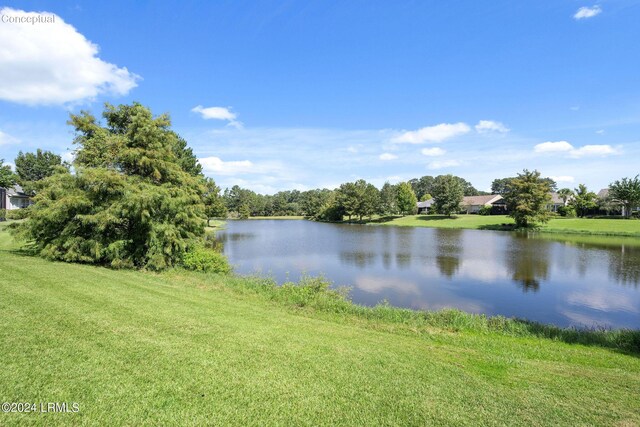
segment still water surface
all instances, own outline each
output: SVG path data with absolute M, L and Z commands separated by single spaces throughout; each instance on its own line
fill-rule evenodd
M 632 238 L 543 234 L 520 235 L 510 232 L 329 224 L 298 220 L 248 220 L 227 222 L 227 228 L 217 233 L 226 254 L 239 274 L 259 273 L 273 276 L 277 281 L 296 280 L 303 274 L 324 275 L 336 286 L 350 286 L 350 297 L 356 304 L 373 305 L 384 300 L 395 306 L 419 309 L 438 309 L 451 306 L 469 312 L 519 317 L 562 326 L 588 326 L 640 328 L 640 239 Z

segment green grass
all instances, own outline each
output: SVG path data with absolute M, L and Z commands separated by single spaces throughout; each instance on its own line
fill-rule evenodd
M 375 220 L 371 223 L 394 226 L 405 226 L 462 229 L 492 229 L 496 230 L 512 228 L 514 223 L 512 218 L 502 215 L 488 216 L 463 214 L 458 216 L 450 217 L 439 215 L 414 215 L 402 217 L 388 217 Z M 633 219 L 597 218 L 562 218 L 558 217 L 551 220 L 539 228 L 540 232 L 568 233 L 606 235 L 615 235 L 640 237 L 640 220 Z
M 299 286 L 276 287 L 271 280 L 175 271 L 159 274 L 50 262 L 18 252 L 0 225 L 0 402 L 79 402 L 79 414 L 0 414 L 0 425 L 431 425 L 640 425 L 640 338 L 637 332 L 564 330 L 499 318 L 488 319 L 455 311 L 428 313 L 381 306 L 370 310 L 350 304 L 319 279 L 307 279 Z

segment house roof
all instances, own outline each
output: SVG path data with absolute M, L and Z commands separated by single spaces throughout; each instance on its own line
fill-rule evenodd
M 557 192 L 551 192 L 551 203 L 556 204 L 564 204 L 564 202 Z
M 6 188 L 6 194 L 11 197 L 29 197 L 24 191 L 24 189 L 19 185 L 17 184 L 12 187 L 10 187 Z
M 489 205 L 502 200 L 502 195 L 492 195 L 470 196 L 463 197 L 462 204 L 464 205 L 468 205 L 472 206 L 477 205 Z
M 431 207 L 434 202 L 434 200 L 432 199 L 428 199 L 430 200 L 419 202 L 417 203 L 417 207 L 420 208 L 427 208 Z

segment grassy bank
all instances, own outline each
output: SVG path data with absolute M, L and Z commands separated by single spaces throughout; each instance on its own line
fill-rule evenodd
M 492 216 L 472 215 L 460 215 L 452 217 L 437 215 L 414 215 L 402 217 L 388 217 L 375 220 L 370 224 L 377 224 L 395 226 L 472 229 L 507 230 L 512 228 L 514 223 L 513 219 L 507 216 L 499 215 Z M 629 220 L 609 218 L 553 218 L 548 223 L 543 225 L 539 228 L 539 232 L 566 233 L 603 235 L 615 235 L 640 237 L 640 220 Z
M 16 251 L 6 233 L 0 231 L 0 361 L 0 402 L 79 402 L 80 412 L 73 414 L 32 414 L 0 413 L 0 425 L 489 425 L 637 425 L 640 421 L 640 353 L 638 332 L 576 332 L 498 318 L 490 319 L 454 311 L 428 313 L 384 307 L 368 309 L 350 304 L 319 279 L 307 279 L 302 285 L 277 287 L 268 279 L 219 276 L 178 271 L 156 274 L 50 262 Z

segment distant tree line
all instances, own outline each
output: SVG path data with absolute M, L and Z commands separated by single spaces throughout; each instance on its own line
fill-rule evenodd
M 338 221 L 346 217 L 350 220 L 355 218 L 359 220 L 376 215 L 409 215 L 417 212 L 417 201 L 434 198 L 440 211 L 447 214 L 458 213 L 457 207 L 463 196 L 489 194 L 478 190 L 470 183 L 463 178 L 452 175 L 426 176 L 395 184 L 387 182 L 380 189 L 362 179 L 342 184 L 336 189 L 317 189 L 305 191 L 292 190 L 279 192 L 272 195 L 264 195 L 236 186 L 225 190 L 222 197 L 227 210 L 233 217 L 244 218 L 252 216 L 304 216 L 319 220 Z
M 188 253 L 192 260 L 209 260 L 210 256 L 193 251 L 205 244 L 205 226 L 210 218 L 299 215 L 323 221 L 361 220 L 378 216 L 407 215 L 416 214 L 418 201 L 432 200 L 429 212 L 452 216 L 460 212 L 463 197 L 490 194 L 478 190 L 465 179 L 452 175 L 426 176 L 395 184 L 386 182 L 380 189 L 363 179 L 345 183 L 335 189 L 293 190 L 264 195 L 236 186 L 222 192 L 213 179 L 205 177 L 194 153 L 184 140 L 172 130 L 168 115 L 153 116 L 149 109 L 137 103 L 129 105 L 106 105 L 101 122 L 88 112 L 70 116 L 69 124 L 76 130 L 74 160 L 69 165 L 57 154 L 39 149 L 34 153 L 19 153 L 15 160 L 15 172 L 0 160 L 0 186 L 6 188 L 19 183 L 33 197 L 34 205 L 22 211 L 27 212 L 26 221 L 15 225 L 15 232 L 42 256 L 58 260 L 159 270 L 183 263 Z M 565 203 L 562 214 L 582 216 L 589 215 L 595 209 L 620 210 L 629 217 L 640 204 L 640 177 L 619 179 L 609 185 L 607 198 L 599 198 L 583 184 L 574 189 L 559 189 L 553 179 L 541 177 L 539 172 L 525 170 L 515 177 L 502 178 L 492 181 L 491 194 L 501 194 L 518 227 L 526 227 L 548 220 L 551 192 L 555 190 Z

